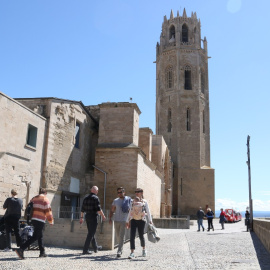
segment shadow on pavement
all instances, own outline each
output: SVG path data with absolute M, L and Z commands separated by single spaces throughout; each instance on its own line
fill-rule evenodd
M 260 240 L 254 232 L 250 232 L 251 238 L 253 242 L 253 243 L 256 253 L 258 260 L 259 263 L 262 270 L 269 270 L 270 268 L 270 255 L 269 253 L 264 246 Z

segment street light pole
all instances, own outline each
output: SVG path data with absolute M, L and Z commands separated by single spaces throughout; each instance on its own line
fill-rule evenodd
M 251 191 L 251 178 L 250 161 L 250 147 L 249 143 L 250 141 L 250 137 L 248 134 L 247 141 L 247 153 L 248 159 L 247 163 L 248 167 L 248 173 L 249 189 L 249 201 L 250 217 L 250 229 L 253 230 L 253 205 Z

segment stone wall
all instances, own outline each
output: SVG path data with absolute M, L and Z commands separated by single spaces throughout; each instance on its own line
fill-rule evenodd
M 270 220 L 263 219 L 259 219 L 255 218 L 257 219 L 253 219 L 253 229 L 256 234 L 265 247 L 268 251 L 270 254 Z
M 0 149 L 0 191 L 1 189 L 0 203 L 2 206 L 6 198 L 11 196 L 10 192 L 12 188 L 17 188 L 18 192 L 18 197 L 22 198 L 24 206 L 28 203 L 29 199 L 36 195 L 40 186 L 41 180 L 42 163 L 43 161 L 42 157 L 44 149 L 44 140 L 46 125 L 46 119 L 37 113 L 31 110 L 15 100 L 0 92 L 0 124 L 1 128 L 0 137 L 1 144 Z M 34 146 L 27 144 L 27 140 L 29 129 L 29 124 L 37 129 L 36 138 L 36 146 Z M 5 213 L 1 206 L 0 211 L 0 215 Z
M 44 245 L 51 245 L 61 247 L 74 247 L 83 249 L 83 246 L 85 242 L 86 238 L 88 232 L 86 222 L 80 225 L 79 220 L 74 220 L 72 221 L 68 219 L 55 219 L 55 225 L 50 225 L 46 223 L 44 234 Z M 114 239 L 115 235 L 114 230 L 114 226 L 110 225 L 108 221 L 104 221 L 98 225 L 96 235 L 95 235 L 98 245 L 101 245 L 104 249 L 108 249 L 110 250 L 114 249 Z
M 104 103 L 100 104 L 100 112 L 99 133 L 98 144 L 123 144 L 127 145 L 132 144 L 138 147 L 139 133 L 139 119 L 140 111 L 138 107 L 135 103 L 126 103 L 123 102 L 119 103 Z
M 149 128 L 140 128 L 139 131 L 139 146 L 146 155 L 146 158 L 152 161 L 152 137 L 153 133 L 151 129 Z

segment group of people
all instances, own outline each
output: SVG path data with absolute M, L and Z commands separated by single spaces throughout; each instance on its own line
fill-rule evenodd
M 205 230 L 205 229 L 203 225 L 203 219 L 206 218 L 207 218 L 208 223 L 208 227 L 207 231 L 210 231 L 211 229 L 214 231 L 213 221 L 214 215 L 213 210 L 212 212 L 211 208 L 207 208 L 206 213 L 202 210 L 202 207 L 199 207 L 199 209 L 197 212 L 197 216 L 198 230 L 197 230 L 199 233 L 201 226 L 203 231 Z M 220 210 L 219 222 L 221 225 L 221 229 L 224 230 L 224 224 L 226 220 L 225 216 L 225 212 L 222 207 Z
M 152 225 L 152 218 L 148 203 L 143 196 L 143 191 L 140 187 L 135 190 L 135 196 L 133 200 L 128 196 L 125 195 L 125 190 L 123 187 L 117 188 L 117 198 L 113 200 L 109 216 L 109 222 L 111 225 L 113 219 L 115 231 L 118 241 L 117 257 L 121 257 L 125 239 L 126 229 L 130 228 L 130 246 L 131 252 L 128 258 L 131 259 L 135 257 L 135 241 L 136 231 L 138 230 L 142 251 L 142 256 L 146 256 L 146 252 L 144 234 L 145 225 L 147 221 Z M 11 197 L 5 200 L 3 207 L 6 211 L 4 216 L 4 220 L 6 232 L 7 248 L 3 251 L 12 251 L 11 246 L 11 232 L 13 230 L 16 237 L 17 249 L 14 250 L 20 259 L 24 259 L 24 250 L 37 240 L 40 253 L 39 257 L 47 257 L 43 243 L 43 232 L 46 220 L 53 226 L 54 221 L 49 200 L 46 196 L 47 192 L 45 188 L 40 188 L 39 195 L 35 196 L 30 202 L 32 205 L 32 212 L 31 223 L 34 228 L 33 236 L 23 243 L 19 232 L 20 228 L 19 222 L 23 205 L 22 199 L 17 197 L 18 193 L 15 189 L 11 189 Z M 98 195 L 98 186 L 93 186 L 90 191 L 90 194 L 84 198 L 81 209 L 80 224 L 85 221 L 87 226 L 88 232 L 84 245 L 82 255 L 93 253 L 89 249 L 91 243 L 94 252 L 98 252 L 101 248 L 97 243 L 95 235 L 98 224 L 99 214 L 105 222 L 106 218 L 101 208 L 100 201 Z
M 147 219 L 150 224 L 152 224 L 152 218 L 148 203 L 143 197 L 143 191 L 140 187 L 135 190 L 135 196 L 133 200 L 128 196 L 125 195 L 125 189 L 122 187 L 117 187 L 117 198 L 113 200 L 109 216 L 109 224 L 112 224 L 112 220 L 114 220 L 114 226 L 116 235 L 118 242 L 117 256 L 118 258 L 122 256 L 123 247 L 125 239 L 126 229 L 130 228 L 130 247 L 131 251 L 128 258 L 131 259 L 135 257 L 134 250 L 135 252 L 135 239 L 137 229 L 138 232 L 142 249 L 142 256 L 146 256 L 145 242 L 144 235 L 144 230 Z M 95 235 L 98 219 L 98 215 L 99 213 L 104 221 L 106 218 L 101 208 L 99 199 L 97 195 L 98 193 L 98 187 L 94 186 L 91 189 L 91 193 L 83 201 L 81 212 L 80 224 L 85 219 L 87 224 L 88 232 L 83 250 L 83 254 L 91 254 L 89 248 L 91 242 L 94 252 L 98 252 L 98 246 L 95 239 Z
M 33 236 L 23 243 L 22 239 L 19 232 L 20 228 L 20 224 L 19 221 L 21 217 L 21 212 L 23 207 L 23 203 L 22 199 L 17 197 L 17 190 L 13 189 L 11 191 L 11 197 L 7 198 L 4 203 L 3 207 L 6 211 L 4 217 L 3 216 L 5 226 L 6 234 L 7 248 L 3 251 L 12 251 L 11 246 L 11 233 L 13 229 L 16 239 L 17 247 L 20 247 L 15 250 L 19 258 L 24 259 L 24 250 L 37 240 L 39 248 L 40 253 L 39 257 L 47 257 L 44 246 L 43 241 L 43 231 L 45 224 L 46 219 L 52 225 L 54 220 L 53 219 L 50 203 L 47 197 L 46 198 L 47 193 L 46 189 L 40 187 L 39 195 L 35 196 L 31 201 L 32 205 L 32 224 L 34 228 Z

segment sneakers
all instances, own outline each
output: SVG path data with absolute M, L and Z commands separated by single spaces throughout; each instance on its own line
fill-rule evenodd
M 42 253 L 38 256 L 41 257 L 47 257 L 47 254 L 43 253 Z
M 9 252 L 14 251 L 12 249 L 7 247 L 7 248 L 4 249 L 3 252 Z
M 147 254 L 145 249 L 143 249 L 142 252 L 142 256 L 145 257 L 146 257 Z
M 135 258 L 135 257 L 134 253 L 130 253 L 129 257 L 127 258 L 131 259 Z
M 121 250 L 120 252 L 119 250 L 117 253 L 117 258 L 120 258 L 122 254 Z
M 95 254 L 96 253 L 101 250 L 102 250 L 102 246 L 97 246 L 94 250 Z
M 18 256 L 20 259 L 24 259 L 23 251 L 24 252 L 23 250 L 19 248 L 20 249 L 16 249 L 15 251 Z
M 91 251 L 87 250 L 88 251 L 83 251 L 82 255 L 91 255 L 93 253 Z

